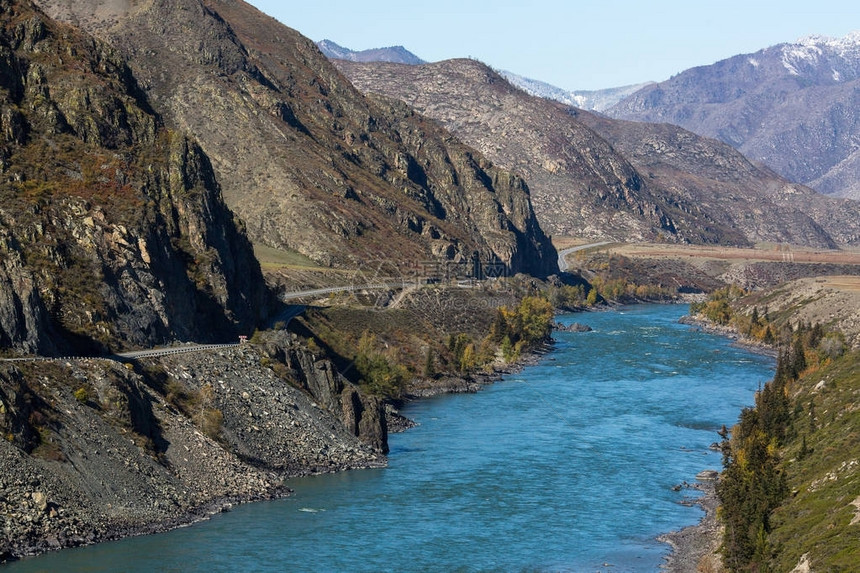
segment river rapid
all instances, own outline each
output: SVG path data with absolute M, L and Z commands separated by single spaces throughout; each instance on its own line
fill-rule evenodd
M 732 426 L 742 408 L 752 403 L 755 390 L 773 375 L 774 360 L 732 345 L 730 340 L 677 323 L 688 307 L 676 305 L 636 305 L 609 312 L 559 316 L 560 323 L 585 322 L 595 330 L 585 333 L 557 332 L 555 350 L 533 365 L 475 394 L 441 396 L 409 404 L 402 412 L 421 425 L 390 437 L 389 467 L 290 480 L 294 495 L 278 501 L 249 504 L 189 528 L 42 556 L 1 567 L 0 572 L 193 571 L 369 571 L 510 572 L 657 571 L 670 549 L 655 539 L 663 533 L 696 523 L 704 514 L 689 503 L 699 492 L 675 485 L 693 481 L 698 471 L 720 468 L 720 454 L 709 449 L 722 425 Z

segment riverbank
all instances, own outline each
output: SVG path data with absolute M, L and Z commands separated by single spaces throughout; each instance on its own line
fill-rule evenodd
M 480 371 L 460 376 L 441 376 L 435 379 L 423 379 L 415 381 L 410 387 L 404 399 L 407 402 L 447 394 L 470 393 L 478 392 L 485 386 L 502 380 L 507 376 L 517 374 L 527 367 L 538 363 L 543 357 L 552 352 L 554 341 L 550 340 L 542 343 L 536 348 L 530 350 L 513 363 L 493 366 L 491 371 Z
M 696 328 L 709 333 L 718 335 L 733 340 L 734 344 L 755 353 L 773 357 L 778 356 L 778 350 L 773 346 L 760 341 L 743 336 L 734 328 L 730 326 L 724 326 L 715 324 L 705 319 L 701 319 L 690 315 L 686 315 L 679 319 L 680 323 Z
M 717 516 L 718 499 L 715 490 L 716 480 L 695 483 L 692 487 L 702 492 L 702 495 L 693 502 L 705 511 L 705 515 L 698 524 L 659 536 L 658 541 L 668 544 L 672 549 L 661 569 L 667 573 L 716 573 L 722 570 L 718 551 L 721 541 L 722 529 Z
M 705 512 L 699 523 L 659 536 L 657 540 L 669 545 L 672 549 L 661 569 L 669 573 L 716 573 L 722 571 L 721 557 L 718 552 L 722 539 L 722 528 L 717 515 L 719 501 L 716 491 L 717 479 L 696 482 L 692 487 L 703 494 L 693 502 Z M 774 357 L 778 354 L 774 348 L 759 341 L 746 338 L 729 326 L 722 326 L 688 315 L 679 318 L 679 323 L 733 340 L 735 345 L 756 353 Z

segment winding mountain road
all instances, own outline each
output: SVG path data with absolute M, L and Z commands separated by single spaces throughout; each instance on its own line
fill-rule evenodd
M 241 341 L 217 344 L 193 344 L 145 349 L 100 356 L 72 356 L 52 357 L 38 356 L 7 358 L 0 358 L 0 362 L 65 361 L 71 360 L 92 359 L 114 360 L 121 362 L 172 355 L 206 351 L 212 351 L 236 347 L 242 345 Z M 406 288 L 421 283 L 402 281 L 391 281 L 365 285 L 352 285 L 292 292 L 281 295 L 281 300 L 285 302 L 291 300 L 313 297 L 339 292 L 350 292 L 368 290 L 380 290 Z M 306 306 L 300 305 L 288 305 L 284 311 L 271 320 L 271 325 L 283 323 L 282 328 L 286 328 L 290 321 L 304 312 Z
M 568 248 L 558 251 L 558 264 L 560 272 L 568 272 L 569 266 L 566 260 L 567 255 L 575 252 L 608 245 L 613 243 L 613 241 L 602 241 Z

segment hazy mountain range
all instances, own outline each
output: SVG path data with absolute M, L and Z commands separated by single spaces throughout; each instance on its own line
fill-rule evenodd
M 839 39 L 816 36 L 767 48 L 752 54 L 738 55 L 714 64 L 687 70 L 664 82 L 647 86 L 605 111 L 613 117 L 653 122 L 669 122 L 703 135 L 717 138 L 737 148 L 750 158 L 763 163 L 787 178 L 810 186 L 823 193 L 860 199 L 860 45 L 860 31 Z
M 590 91 L 567 90 L 507 71 L 498 72 L 508 81 L 528 93 L 582 109 L 598 111 L 616 118 L 657 123 L 672 123 L 704 136 L 713 137 L 731 145 L 753 160 L 762 163 L 788 179 L 811 187 L 822 193 L 860 199 L 860 96 L 860 31 L 841 38 L 813 36 L 684 71 L 664 82 L 641 84 Z M 329 57 L 359 61 L 385 61 L 414 64 L 421 59 L 404 50 L 409 57 L 373 58 L 369 49 L 361 60 L 342 56 L 322 48 Z
M 503 71 L 499 73 L 513 85 L 532 95 L 557 101 L 581 109 L 600 112 L 609 108 L 641 89 L 652 84 L 651 82 L 598 90 L 566 90 L 538 80 L 532 79 L 509 72 Z
M 330 40 L 322 40 L 316 44 L 326 57 L 335 59 L 339 59 L 358 62 L 381 61 L 414 65 L 426 63 L 425 61 L 407 50 L 402 46 L 395 46 L 356 51 L 341 46 Z

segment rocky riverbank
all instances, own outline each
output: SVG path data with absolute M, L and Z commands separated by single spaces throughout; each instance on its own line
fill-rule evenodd
M 715 476 L 708 475 L 709 479 L 697 482 L 688 486 L 703 493 L 693 502 L 705 511 L 705 515 L 699 523 L 658 537 L 658 540 L 671 546 L 672 552 L 666 559 L 661 570 L 671 573 L 715 573 L 721 570 L 720 558 L 717 552 L 721 541 L 721 528 L 716 512 L 719 504 L 715 489 L 716 481 Z
M 3 471 L 0 481 L 0 561 L 133 535 L 161 531 L 202 519 L 235 503 L 278 497 L 288 493 L 283 483 L 288 477 L 358 468 L 377 467 L 385 465 L 385 414 L 379 401 L 365 396 L 338 375 L 329 362 L 319 359 L 287 339 L 283 345 L 271 343 L 143 360 L 135 364 L 93 359 L 0 365 L 0 461 Z
M 386 465 L 387 431 L 404 431 L 414 424 L 345 380 L 329 361 L 318 359 L 289 333 L 266 334 L 265 340 L 239 347 L 146 359 L 126 364 L 110 360 L 85 359 L 0 365 L 0 425 L 6 438 L 0 442 L 0 531 L 0 562 L 59 549 L 168 530 L 206 518 L 235 504 L 289 495 L 283 483 L 291 477 Z M 518 364 L 498 368 L 491 373 L 434 379 L 424 386 L 418 383 L 408 400 L 454 392 L 472 392 L 540 359 L 552 347 L 549 343 L 524 356 Z

